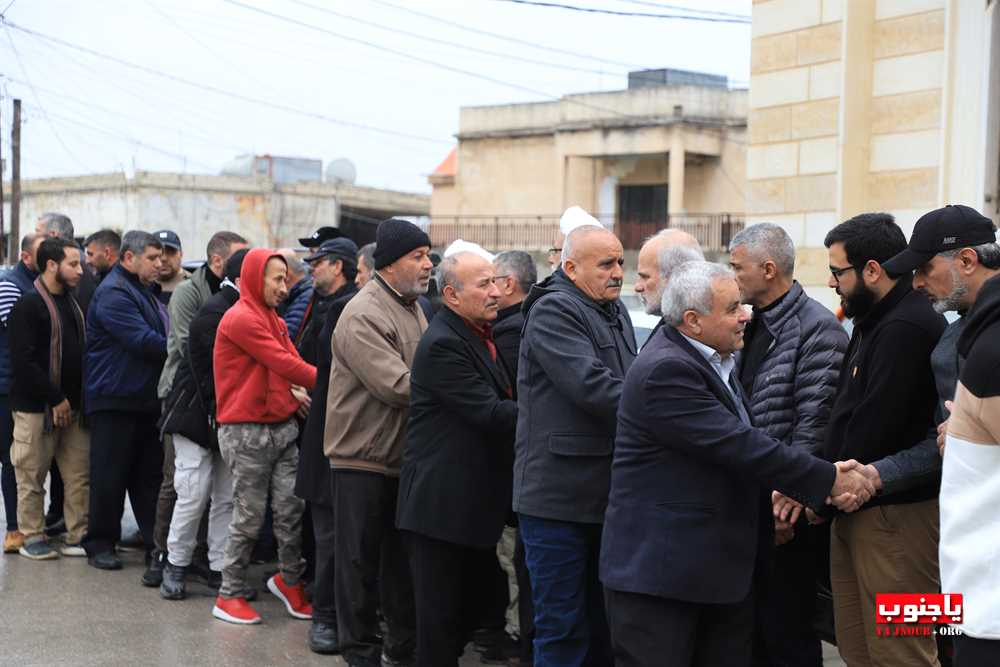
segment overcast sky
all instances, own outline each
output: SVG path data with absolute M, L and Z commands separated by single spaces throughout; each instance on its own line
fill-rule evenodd
M 542 101 L 570 93 L 624 89 L 628 69 L 671 67 L 721 74 L 745 84 L 749 77 L 750 24 L 614 16 L 487 0 L 16 0 L 6 10 L 0 43 L 0 79 L 3 156 L 10 160 L 11 97 L 23 99 L 22 172 L 25 178 L 141 170 L 217 173 L 225 162 L 242 153 L 353 160 L 360 185 L 429 192 L 426 177 L 451 149 L 461 106 Z M 630 12 L 677 14 L 679 6 L 749 16 L 751 0 L 555 0 L 578 6 Z M 72 48 L 71 44 L 143 67 L 144 71 Z M 0 11 L 11 1 L 0 0 Z

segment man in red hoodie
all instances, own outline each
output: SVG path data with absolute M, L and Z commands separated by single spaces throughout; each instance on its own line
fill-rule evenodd
M 280 572 L 267 580 L 268 589 L 283 602 L 292 617 L 311 620 L 312 608 L 306 600 L 301 579 L 306 564 L 301 555 L 301 521 L 305 503 L 293 494 L 298 461 L 296 412 L 308 408 L 308 397 L 301 388 L 312 389 L 316 380 L 316 368 L 302 361 L 288 335 L 287 326 L 274 310 L 288 296 L 285 281 L 287 266 L 282 256 L 267 249 L 252 249 L 246 256 L 242 267 L 240 300 L 223 316 L 217 332 L 213 357 L 217 407 L 218 436 L 221 455 L 232 471 L 234 480 L 232 521 L 222 574 L 222 583 L 212 615 L 229 623 L 256 624 L 262 620 L 246 599 L 246 573 L 254 545 L 265 516 L 269 487 L 271 491 L 274 532 L 279 550 Z

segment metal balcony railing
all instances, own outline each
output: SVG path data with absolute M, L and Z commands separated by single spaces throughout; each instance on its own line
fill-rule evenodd
M 434 247 L 444 247 L 459 238 L 480 244 L 489 250 L 497 252 L 508 250 L 544 251 L 551 247 L 558 225 L 560 215 L 496 215 L 440 216 L 432 216 L 428 229 Z M 692 234 L 707 252 L 727 252 L 729 240 L 744 227 L 744 215 L 736 213 L 708 213 L 704 214 L 676 214 L 660 220 L 619 220 L 613 215 L 596 216 L 621 239 L 625 250 L 637 250 L 646 238 L 665 228 L 678 228 Z

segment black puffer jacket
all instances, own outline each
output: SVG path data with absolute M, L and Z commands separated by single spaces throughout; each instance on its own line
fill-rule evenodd
M 753 388 L 749 398 L 751 419 L 754 425 L 778 441 L 816 453 L 820 450 L 834 400 L 842 361 L 849 342 L 848 335 L 831 311 L 805 294 L 799 283 L 795 282 L 785 298 L 773 309 L 762 311 L 759 316 L 773 340 L 754 377 Z

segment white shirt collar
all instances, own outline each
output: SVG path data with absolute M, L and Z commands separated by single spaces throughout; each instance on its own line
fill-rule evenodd
M 718 351 L 711 347 L 684 334 L 678 330 L 678 332 L 710 363 L 722 380 L 724 384 L 728 385 L 730 375 L 735 366 L 735 357 L 731 353 L 724 360 Z

